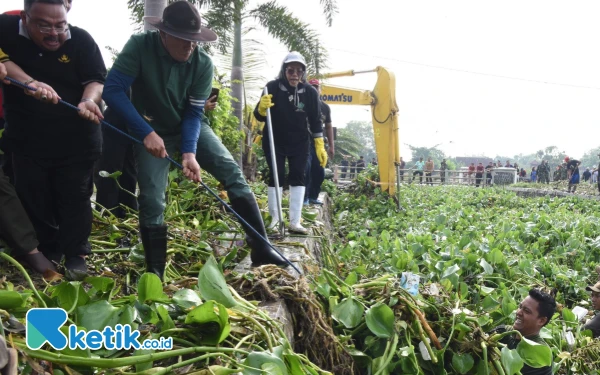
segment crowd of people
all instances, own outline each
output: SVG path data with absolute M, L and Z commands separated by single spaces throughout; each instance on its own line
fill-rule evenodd
M 419 177 L 419 183 L 423 184 L 423 177 L 425 177 L 425 184 L 430 185 L 434 184 L 433 176 L 437 174 L 436 180 L 443 185 L 449 179 L 454 182 L 478 187 L 492 184 L 494 179 L 494 171 L 506 172 L 506 168 L 515 169 L 517 176 L 517 181 L 547 184 L 551 182 L 568 181 L 567 191 L 572 193 L 576 191 L 577 185 L 581 182 L 597 185 L 600 193 L 600 181 L 598 177 L 600 166 L 586 168 L 582 174 L 579 169 L 581 162 L 567 156 L 562 164 L 559 164 L 552 172 L 548 160 L 543 160 L 536 166 L 532 167 L 528 175 L 526 169 L 519 166 L 517 162 L 511 163 L 509 159 L 503 164 L 499 159 L 497 162 L 489 161 L 487 165 L 481 162 L 473 162 L 467 167 L 462 168 L 450 177 L 446 176 L 449 170 L 446 159 L 442 160 L 438 170 L 430 157 L 426 162 L 421 156 L 412 166 L 408 166 L 401 156 L 398 166 L 400 182 L 405 182 L 405 174 L 410 172 L 413 176 L 406 181 L 411 184 Z
M 562 163 L 555 167 L 552 173 L 552 182 L 567 181 L 567 192 L 575 193 L 577 185 L 581 182 L 591 184 L 596 184 L 600 193 L 600 184 L 598 178 L 598 173 L 600 169 L 600 164 L 596 167 L 586 167 L 582 174 L 580 170 L 581 161 L 571 158 L 567 156 Z M 519 174 L 520 180 L 533 183 L 550 183 L 550 175 L 551 169 L 546 159 L 536 167 L 532 167 L 528 178 L 526 169 L 521 169 Z
M 353 156 L 343 155 L 342 160 L 340 164 L 340 179 L 353 179 L 367 167 L 366 161 L 362 155 L 357 159 Z M 378 165 L 377 158 L 372 158 L 371 162 L 368 164 L 376 166 Z

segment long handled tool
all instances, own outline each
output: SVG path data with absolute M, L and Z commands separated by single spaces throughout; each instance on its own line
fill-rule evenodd
M 267 121 L 266 121 L 268 130 L 269 138 L 269 142 L 271 157 L 272 173 L 274 178 L 275 192 L 277 203 L 277 208 L 279 217 L 279 221 L 278 226 L 280 235 L 284 237 L 284 229 L 282 207 L 282 199 L 279 188 L 278 170 L 277 167 L 276 155 L 272 125 L 270 108 L 267 108 Z M 269 95 L 268 90 L 265 86 L 263 95 Z
M 230 212 L 243 224 L 277 253 L 299 274 L 302 274 L 294 265 L 291 261 L 290 261 L 282 254 L 264 237 L 255 229 L 251 226 L 232 208 L 218 196 L 218 194 L 211 189 L 202 181 L 199 183 L 214 197 Z M 143 145 L 143 142 L 103 120 L 100 120 L 101 123 L 124 136 L 137 143 Z M 5 77 L 10 83 L 27 90 L 36 91 L 36 89 L 30 86 L 28 86 L 16 80 L 9 77 Z M 64 105 L 79 112 L 79 108 L 61 99 L 60 98 L 59 103 Z M 183 166 L 169 156 L 165 158 L 179 169 L 182 170 Z

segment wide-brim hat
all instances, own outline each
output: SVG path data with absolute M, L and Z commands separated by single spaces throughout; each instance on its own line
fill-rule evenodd
M 219 39 L 215 32 L 207 28 L 202 26 L 201 17 L 196 7 L 186 0 L 173 2 L 164 9 L 162 18 L 156 17 L 143 17 L 151 25 L 164 32 L 175 37 L 189 41 L 196 42 L 215 42 Z
M 586 291 L 591 291 L 595 292 L 600 293 L 600 282 L 597 282 L 596 284 L 592 286 L 588 286 L 586 287 Z

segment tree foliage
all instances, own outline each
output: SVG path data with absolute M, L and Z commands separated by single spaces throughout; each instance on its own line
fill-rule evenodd
M 580 160 L 581 162 L 581 167 L 586 168 L 590 168 L 591 171 L 593 167 L 594 168 L 598 168 L 600 161 L 600 147 L 596 147 L 586 152 Z
M 435 164 L 438 165 L 446 157 L 443 151 L 435 147 L 420 147 L 407 144 L 407 145 L 411 151 L 412 156 L 411 161 L 413 163 L 417 161 L 422 157 L 425 161 L 426 160 L 431 157 Z
M 362 147 L 362 143 L 357 136 L 347 129 L 347 128 L 337 129 L 337 138 L 335 141 L 335 152 L 333 160 L 333 164 L 340 164 L 344 156 L 359 157 Z
M 290 50 L 296 50 L 303 54 L 307 61 L 309 74 L 315 74 L 317 65 L 320 69 L 326 67 L 328 54 L 319 41 L 319 35 L 307 23 L 303 22 L 293 15 L 286 7 L 275 0 L 262 2 L 252 9 L 248 0 L 187 0 L 203 9 L 203 23 L 217 34 L 219 38 L 216 48 L 220 53 L 231 53 L 234 47 L 233 26 L 238 16 L 242 24 L 244 20 L 252 19 L 265 29 L 270 35 L 281 42 Z M 144 0 L 128 0 L 128 7 L 131 12 L 131 20 L 142 29 L 144 13 Z M 331 25 L 333 18 L 338 11 L 336 0 L 321 0 L 322 9 L 328 25 Z M 169 4 L 177 0 L 168 0 Z
M 354 138 L 358 140 L 358 147 L 355 152 L 350 154 L 355 157 L 363 156 L 368 163 L 377 156 L 376 153 L 373 129 L 372 123 L 367 121 L 350 121 L 344 129 L 338 129 L 338 140 L 336 140 L 336 148 L 338 147 L 340 131 L 351 134 Z
M 235 156 L 243 170 L 254 170 L 244 165 L 244 160 L 253 160 L 253 151 L 250 140 L 252 136 L 249 130 L 248 124 L 244 120 L 244 107 L 248 104 L 248 100 L 255 101 L 254 95 L 260 95 L 259 89 L 249 95 L 248 91 L 257 89 L 257 75 L 248 80 L 246 76 L 249 69 L 258 69 L 264 62 L 254 48 L 244 48 L 243 42 L 244 32 L 248 30 L 247 20 L 253 20 L 258 26 L 262 26 L 269 34 L 285 45 L 288 49 L 300 52 L 306 58 L 308 75 L 315 75 L 319 68 L 326 68 L 327 52 L 320 46 L 318 34 L 307 24 L 298 19 L 284 6 L 280 4 L 275 0 L 261 2 L 257 5 L 251 7 L 249 0 L 187 0 L 203 10 L 203 24 L 213 30 L 220 37 L 215 47 L 221 54 L 231 56 L 231 76 L 230 85 L 232 89 L 232 108 L 238 121 L 238 129 L 246 133 L 247 142 L 240 141 Z M 128 0 L 128 6 L 132 13 L 132 18 L 138 25 L 142 24 L 144 12 L 144 0 Z M 321 4 L 329 26 L 337 9 L 336 0 L 321 0 Z M 212 45 L 208 44 L 203 46 L 209 53 L 214 54 Z M 245 62 L 249 59 L 254 63 L 251 68 Z M 247 53 L 255 53 L 254 57 L 249 57 Z M 171 3 L 176 0 L 167 0 Z M 260 86 L 265 84 L 264 79 Z
M 504 166 L 504 164 L 508 159 L 511 164 L 517 163 L 520 168 L 524 168 L 528 171 L 531 171 L 532 163 L 539 164 L 543 160 L 547 160 L 549 164 L 551 171 L 559 165 L 562 164 L 564 159 L 567 155 L 556 146 L 552 145 L 533 153 L 529 154 L 518 154 L 511 157 L 497 155 L 493 160 L 500 160 Z
M 231 89 L 225 87 L 221 87 L 218 100 L 218 104 L 213 111 L 207 111 L 206 114 L 210 121 L 211 127 L 215 134 L 220 137 L 225 147 L 232 153 L 239 152 L 239 141 L 244 137 L 244 133 L 238 130 L 238 122 L 232 111 L 231 98 Z M 217 87 L 221 84 L 214 81 L 213 86 Z

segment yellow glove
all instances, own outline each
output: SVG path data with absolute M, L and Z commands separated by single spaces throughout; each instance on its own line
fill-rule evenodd
M 320 163 L 320 166 L 324 168 L 326 166 L 328 158 L 327 153 L 325 149 L 324 142 L 324 138 L 320 137 L 318 138 L 314 138 L 315 151 Z
M 258 113 L 262 116 L 266 116 L 267 114 L 267 109 L 274 106 L 274 105 L 271 100 L 272 98 L 272 94 L 268 94 L 270 95 L 265 95 L 261 97 L 258 107 Z

